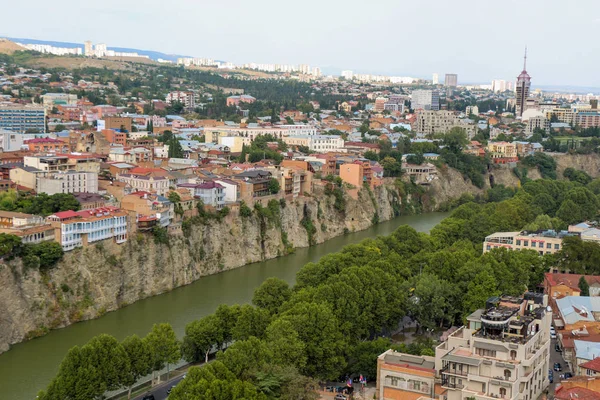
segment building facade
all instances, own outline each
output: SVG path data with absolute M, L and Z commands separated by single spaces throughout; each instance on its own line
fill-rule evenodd
M 5 129 L 19 134 L 30 133 L 46 133 L 46 111 L 44 107 L 32 105 L 17 105 L 10 103 L 8 104 L 0 104 L 0 129 Z
M 525 51 L 524 63 L 524 67 L 522 73 L 517 77 L 516 90 L 516 116 L 521 116 L 525 110 L 525 105 L 527 100 L 529 96 L 531 83 L 531 78 L 526 70 L 526 60 L 527 56 Z
M 438 90 L 414 90 L 411 95 L 411 108 L 414 110 L 431 110 L 436 111 L 440 109 L 439 92 Z
M 457 74 L 446 74 L 445 77 L 445 86 L 450 87 L 457 87 Z

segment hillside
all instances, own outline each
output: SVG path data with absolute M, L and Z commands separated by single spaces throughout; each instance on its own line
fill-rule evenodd
M 6 39 L 0 38 L 0 54 L 12 54 L 16 51 L 25 50 L 23 47 L 11 41 Z

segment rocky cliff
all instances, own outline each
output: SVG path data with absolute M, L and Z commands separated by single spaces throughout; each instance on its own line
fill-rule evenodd
M 182 234 L 170 236 L 168 243 L 158 243 L 151 234 L 134 234 L 123 246 L 107 241 L 67 253 L 59 264 L 46 274 L 24 268 L 19 259 L 0 265 L 0 352 L 7 351 L 10 345 L 83 320 L 95 318 L 141 299 L 169 291 L 177 287 L 191 283 L 204 276 L 239 267 L 246 264 L 282 256 L 295 247 L 304 247 L 322 242 L 345 233 L 365 229 L 378 221 L 388 220 L 399 214 L 414 210 L 406 187 L 397 187 L 390 178 L 383 186 L 371 191 L 364 189 L 345 194 L 343 212 L 336 209 L 334 196 L 325 194 L 322 188 L 317 188 L 312 197 L 302 197 L 279 208 L 275 215 L 267 215 L 254 211 L 250 217 L 242 217 L 233 212 L 222 220 L 198 221 Z M 424 211 L 433 211 L 441 205 L 466 193 L 479 194 L 490 186 L 490 181 L 508 186 L 517 186 L 519 181 L 510 168 L 495 167 L 486 175 L 484 189 L 476 188 L 455 169 L 441 168 L 438 176 L 421 196 Z M 559 179 L 567 166 L 584 170 L 594 177 L 600 176 L 600 156 L 556 156 Z M 539 178 L 539 172 L 532 168 L 527 175 L 532 179 Z
M 107 241 L 67 253 L 59 264 L 45 275 L 36 270 L 26 270 L 19 259 L 0 265 L 0 339 L 0 352 L 8 350 L 9 345 L 44 334 L 49 330 L 63 327 L 78 321 L 94 318 L 144 298 L 166 292 L 205 276 L 251 263 L 284 255 L 294 247 L 305 247 L 311 244 L 320 243 L 346 232 L 365 229 L 378 220 L 388 220 L 394 216 L 394 207 L 399 211 L 400 199 L 393 183 L 389 183 L 373 191 L 361 190 L 353 198 L 346 193 L 344 211 L 335 210 L 334 196 L 324 194 L 322 189 L 318 189 L 313 197 L 301 198 L 279 207 L 275 215 L 265 215 L 253 210 L 251 217 L 242 217 L 233 212 L 222 220 L 198 221 L 182 234 L 170 236 L 168 243 L 158 243 L 152 234 L 133 234 L 125 244 L 119 245 Z

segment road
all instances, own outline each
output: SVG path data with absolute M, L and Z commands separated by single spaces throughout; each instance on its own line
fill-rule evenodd
M 151 394 L 155 396 L 155 400 L 163 400 L 168 398 L 167 390 L 173 386 L 178 384 L 183 378 L 183 375 L 172 379 L 166 382 L 164 382 L 148 391 L 138 396 L 133 398 L 133 400 L 142 400 L 146 396 Z
M 549 392 L 550 398 L 554 398 L 554 391 L 557 384 L 561 382 L 560 375 L 568 372 L 572 372 L 569 368 L 567 363 L 563 359 L 562 353 L 556 351 L 555 347 L 557 340 L 552 338 L 551 342 L 550 355 L 550 359 L 549 368 L 553 370 L 554 363 L 558 362 L 561 364 L 562 370 L 561 372 L 553 371 L 553 382 L 549 386 Z

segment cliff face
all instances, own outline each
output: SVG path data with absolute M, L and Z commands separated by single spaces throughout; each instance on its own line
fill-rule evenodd
M 144 298 L 166 292 L 205 276 L 251 263 L 284 255 L 289 247 L 305 247 L 312 243 L 321 243 L 346 231 L 358 231 L 371 226 L 376 212 L 380 221 L 388 220 L 394 216 L 393 205 L 400 200 L 392 183 L 372 191 L 360 190 L 356 200 L 347 195 L 344 213 L 334 209 L 334 197 L 325 195 L 320 188 L 313 197 L 288 202 L 279 212 L 279 218 L 260 217 L 255 210 L 250 217 L 243 218 L 232 213 L 221 221 L 211 220 L 207 224 L 196 223 L 186 235 L 171 236 L 168 244 L 156 243 L 152 234 L 134 234 L 123 246 L 107 241 L 67 253 L 58 265 L 45 275 L 35 270 L 26 270 L 18 259 L 0 265 L 0 331 L 0 352 L 8 350 L 9 345 L 44 334 L 50 329 L 63 327 L 78 321 L 94 318 Z
M 336 210 L 334 196 L 324 194 L 322 188 L 317 188 L 313 196 L 286 203 L 275 218 L 261 217 L 255 210 L 250 217 L 243 218 L 232 213 L 221 221 L 212 220 L 205 224 L 194 224 L 186 235 L 171 236 L 168 245 L 157 243 L 151 234 L 135 234 L 123 245 L 105 242 L 67 253 L 57 266 L 44 275 L 38 271 L 25 269 L 18 259 L 0 265 L 0 353 L 9 349 L 9 345 L 44 334 L 49 330 L 67 326 L 78 321 L 95 318 L 141 299 L 162 293 L 193 282 L 204 276 L 284 255 L 292 247 L 304 247 L 322 242 L 345 233 L 365 229 L 378 221 L 389 220 L 402 211 L 404 206 L 410 202 L 410 195 L 403 198 L 390 178 L 385 185 L 372 191 L 361 189 L 354 198 L 346 194 L 344 212 Z M 494 168 L 484 177 L 485 183 L 484 189 L 476 188 L 455 169 L 443 168 L 422 197 L 424 211 L 434 211 L 440 205 L 465 193 L 480 194 L 490 186 L 490 181 L 507 186 L 517 186 L 519 181 L 510 168 Z M 594 177 L 600 176 L 600 156 L 556 156 L 559 179 L 567 166 L 584 170 Z M 541 177 L 536 169 L 529 169 L 528 178 L 535 179 Z

